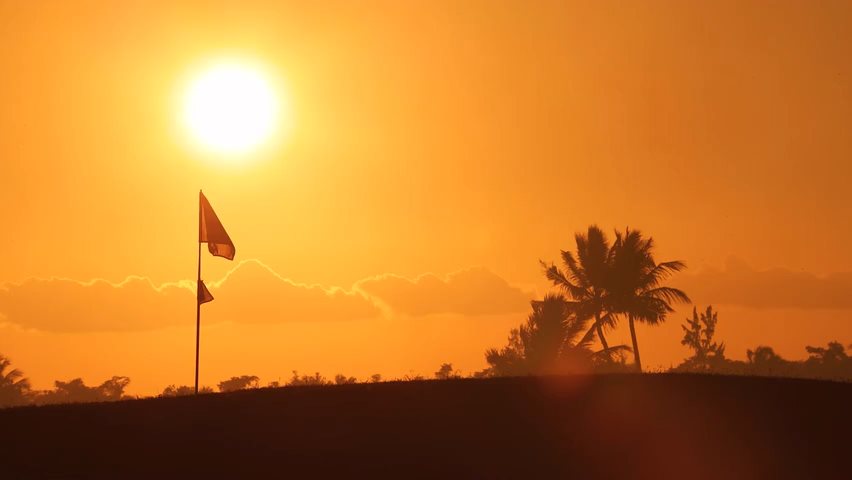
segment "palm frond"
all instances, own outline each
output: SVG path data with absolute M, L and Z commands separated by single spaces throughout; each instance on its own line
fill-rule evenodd
M 651 288 L 657 286 L 663 281 L 671 276 L 675 273 L 679 272 L 685 269 L 686 267 L 685 263 L 680 261 L 671 261 L 667 262 L 663 262 L 655 265 L 643 276 L 641 283 L 647 288 Z
M 600 320 L 602 327 L 607 328 L 615 328 L 617 323 L 617 316 L 612 312 L 608 311 Z
M 686 293 L 679 289 L 671 287 L 657 287 L 643 292 L 643 296 L 646 296 L 662 300 L 668 303 L 676 302 L 679 303 L 690 303 L 691 301 Z
M 651 325 L 655 325 L 664 322 L 668 313 L 675 312 L 669 303 L 662 299 L 648 296 L 642 296 L 635 299 L 629 310 L 630 314 L 637 321 Z
M 574 280 L 579 287 L 584 288 L 588 287 L 588 280 L 582 267 L 582 259 L 579 263 L 572 253 L 572 252 L 563 250 L 560 254 L 564 264 L 570 273 L 571 278 Z
M 624 345 L 618 345 L 612 346 L 606 349 L 601 349 L 601 350 L 592 352 L 590 356 L 593 359 L 603 359 L 610 360 L 613 354 L 622 353 L 632 353 L 633 350 L 631 348 Z
M 611 346 L 605 349 L 602 349 L 594 353 L 602 353 L 607 352 L 611 353 L 626 352 L 632 353 L 633 349 L 628 346 L 624 345 L 614 345 L 616 346 Z
M 576 345 L 575 338 L 587 328 L 588 321 L 575 316 L 570 316 L 563 322 L 564 328 L 563 335 L 564 333 L 565 344 L 572 347 Z
M 577 342 L 577 346 L 585 347 L 592 343 L 597 335 L 596 323 L 594 321 L 589 327 L 583 337 Z M 614 328 L 616 324 L 616 316 L 610 312 L 609 312 L 600 319 L 601 327 L 604 331 L 608 328 Z
M 552 282 L 553 285 L 562 289 L 573 298 L 577 299 L 582 298 L 585 294 L 585 290 L 584 290 L 573 283 L 559 268 L 552 264 L 548 265 L 541 260 L 540 263 L 545 270 L 545 277 Z

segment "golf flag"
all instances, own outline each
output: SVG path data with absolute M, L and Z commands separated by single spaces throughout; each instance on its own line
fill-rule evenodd
M 199 243 L 207 243 L 209 252 L 213 255 L 225 258 L 229 260 L 233 260 L 235 255 L 235 247 L 229 236 L 203 193 L 199 192 L 200 196 L 199 239 Z
M 199 280 L 198 284 L 197 293 L 197 299 L 199 304 L 207 303 L 215 299 L 214 298 L 207 288 L 203 281 Z

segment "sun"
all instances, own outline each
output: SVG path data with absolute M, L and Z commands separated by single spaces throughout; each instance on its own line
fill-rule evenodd
M 280 125 L 281 101 L 267 75 L 258 67 L 236 61 L 224 61 L 209 66 L 192 79 L 184 95 L 182 110 L 182 122 L 193 140 L 203 149 L 213 153 L 238 155 L 252 152 L 271 138 Z

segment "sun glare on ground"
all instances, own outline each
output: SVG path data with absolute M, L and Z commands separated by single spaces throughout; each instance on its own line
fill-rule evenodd
M 202 71 L 193 78 L 184 94 L 182 110 L 182 121 L 193 141 L 205 150 L 212 153 L 230 155 L 246 154 L 258 148 L 270 139 L 280 127 L 282 110 L 281 99 L 269 79 L 259 68 L 237 62 L 219 62 Z

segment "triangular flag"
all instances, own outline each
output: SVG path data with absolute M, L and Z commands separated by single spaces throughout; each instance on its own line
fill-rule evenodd
M 200 191 L 199 242 L 208 244 L 208 250 L 213 255 L 233 260 L 235 255 L 235 247 L 229 236 L 205 196 Z
M 198 304 L 203 304 L 214 300 L 214 298 L 207 288 L 203 281 L 199 280 L 197 287 L 197 298 Z

